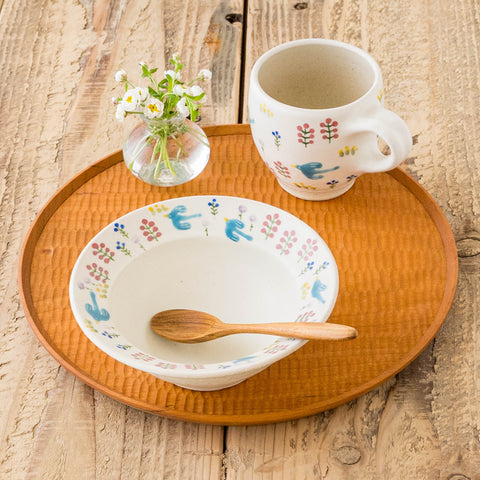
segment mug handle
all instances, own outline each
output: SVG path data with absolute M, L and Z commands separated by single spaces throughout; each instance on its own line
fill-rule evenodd
M 360 167 L 364 173 L 371 173 L 388 171 L 394 168 L 407 158 L 412 148 L 412 136 L 406 124 L 398 115 L 391 111 L 384 108 L 380 108 L 370 117 L 363 118 L 351 126 L 353 133 L 371 132 L 384 140 L 390 149 L 390 155 L 385 155 L 378 149 L 376 144 L 366 159 L 362 160 Z

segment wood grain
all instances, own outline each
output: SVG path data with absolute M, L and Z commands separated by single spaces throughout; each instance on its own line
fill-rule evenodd
M 0 91 L 0 222 L 0 387 L 0 477 L 12 479 L 62 478 L 77 479 L 157 478 L 172 479 L 200 478 L 257 479 L 324 478 L 328 479 L 409 478 L 463 480 L 480 479 L 479 424 L 479 309 L 480 195 L 478 190 L 480 133 L 477 118 L 480 105 L 479 45 L 480 7 L 476 0 L 400 0 L 393 2 L 382 0 L 253 0 L 165 1 L 37 0 L 0 0 L 0 65 L 3 73 Z M 134 72 L 137 60 L 153 61 L 162 69 L 169 54 L 179 50 L 193 72 L 205 66 L 215 73 L 201 123 L 235 123 L 240 112 L 240 91 L 258 54 L 283 41 L 310 36 L 321 36 L 350 42 L 372 53 L 384 71 L 385 103 L 407 120 L 415 140 L 410 159 L 401 167 L 410 170 L 440 205 L 453 228 L 460 256 L 460 272 L 456 301 L 443 327 L 419 359 L 391 380 L 353 402 L 310 418 L 268 426 L 227 428 L 223 447 L 223 429 L 167 420 L 131 409 L 89 389 L 63 370 L 36 340 L 26 323 L 17 292 L 17 261 L 23 239 L 36 214 L 57 188 L 90 163 L 119 148 L 133 124 L 114 122 L 109 102 L 117 87 L 111 75 L 121 67 Z M 247 7 L 245 49 L 241 52 L 242 23 L 225 21 L 224 14 L 242 14 Z M 241 53 L 245 56 L 245 79 L 241 79 Z M 77 429 L 85 448 L 74 446 Z M 65 476 L 58 464 L 75 468 Z
M 188 343 L 198 343 L 208 341 L 232 334 L 245 333 L 255 333 L 296 338 L 319 340 L 347 340 L 357 338 L 358 332 L 352 327 L 340 324 L 327 323 L 315 324 L 311 322 L 269 323 L 265 324 L 253 323 L 238 324 L 226 323 L 214 316 L 197 310 L 172 309 L 159 312 L 151 318 L 150 323 L 152 330 L 160 336 L 174 341 Z
M 311 31 L 314 35 L 350 42 L 370 52 L 379 63 L 384 75 L 386 105 L 406 119 L 414 137 L 414 148 L 403 168 L 408 168 L 439 202 L 453 227 L 459 248 L 460 262 L 459 293 L 455 305 L 432 345 L 408 368 L 394 379 L 349 405 L 357 419 L 368 420 L 369 429 L 359 434 L 364 423 L 347 422 L 345 407 L 334 409 L 328 419 L 317 416 L 301 421 L 304 438 L 312 431 L 324 430 L 325 438 L 304 444 L 303 455 L 309 458 L 310 470 L 306 474 L 286 459 L 260 461 L 256 467 L 251 463 L 232 463 L 233 478 L 288 478 L 292 470 L 305 478 L 438 478 L 471 479 L 480 477 L 480 453 L 476 433 L 478 426 L 479 386 L 474 372 L 478 371 L 478 291 L 472 276 L 478 271 L 478 181 L 478 152 L 471 147 L 478 144 L 479 127 L 471 123 L 479 101 L 478 62 L 474 58 L 478 53 L 478 3 L 470 1 L 454 2 L 362 2 L 333 1 L 309 2 L 307 8 L 297 12 L 288 1 L 277 9 L 277 22 L 270 26 L 271 17 L 264 12 L 274 10 L 277 2 L 249 2 L 249 27 L 247 31 L 247 65 L 251 66 L 258 56 L 276 43 L 277 38 L 264 36 L 258 33 L 281 27 L 284 41 L 302 37 L 299 32 Z M 258 430 L 242 429 L 244 435 L 231 438 L 227 458 L 236 458 L 254 443 Z M 284 434 L 285 425 L 279 425 L 259 436 L 268 444 Z M 344 426 L 344 445 L 338 446 L 334 423 Z M 262 471 L 265 463 L 276 465 L 275 475 Z M 369 411 L 370 403 L 367 399 L 376 394 L 374 414 Z M 354 452 L 350 460 L 333 452 Z M 319 445 L 329 445 L 327 454 L 321 455 Z M 463 380 L 460 394 L 456 380 L 457 375 Z M 238 429 L 234 427 L 227 433 L 232 436 Z M 284 27 L 298 21 L 294 29 Z
M 236 122 L 237 116 L 241 36 L 241 24 L 225 21 L 224 14 L 244 8 L 238 2 L 196 1 L 141 1 L 137 2 L 68 0 L 57 4 L 43 1 L 6 1 L 2 3 L 0 30 L 0 55 L 4 81 L 0 92 L 2 114 L 0 121 L 4 141 L 0 144 L 0 216 L 3 226 L 0 243 L 2 255 L 0 283 L 1 298 L 0 343 L 0 405 L 0 478 L 64 478 L 68 470 L 72 478 L 120 478 L 146 478 L 151 471 L 164 471 L 164 478 L 184 478 L 199 468 L 213 478 L 221 476 L 222 427 L 182 426 L 136 412 L 93 392 L 57 368 L 58 364 L 39 346 L 25 322 L 17 296 L 16 265 L 21 243 L 34 216 L 57 188 L 80 170 L 107 153 L 120 147 L 134 123 L 117 124 L 110 102 L 118 87 L 113 78 L 115 71 L 121 68 L 134 72 L 140 59 L 164 68 L 169 55 L 177 51 L 188 64 L 184 75 L 193 75 L 202 67 L 217 72 L 208 91 L 209 100 L 202 113 L 202 123 Z M 170 448 L 164 439 L 166 433 L 176 447 L 177 454 L 164 455 Z M 154 463 L 147 457 L 150 450 L 159 451 L 159 457 Z M 140 467 L 132 477 L 129 473 L 134 458 Z M 124 418 L 139 418 L 125 430 Z M 79 456 L 76 438 L 81 440 L 83 453 Z M 122 429 L 113 435 L 110 426 Z M 133 435 L 136 441 L 127 441 Z
M 349 194 L 328 202 L 310 202 L 292 198 L 280 187 L 261 160 L 254 146 L 248 125 L 204 128 L 211 145 L 210 163 L 198 178 L 183 185 L 159 190 L 139 181 L 126 169 L 120 152 L 105 158 L 85 170 L 60 189 L 39 214 L 28 235 L 20 259 L 20 295 L 30 324 L 45 347 L 62 365 L 92 387 L 134 407 L 174 418 L 200 422 L 233 425 L 267 423 L 304 416 L 336 406 L 369 390 L 398 372 L 415 358 L 432 338 L 443 321 L 453 298 L 457 275 L 457 255 L 450 228 L 439 208 L 419 185 L 399 170 L 359 178 Z M 193 392 L 176 387 L 115 361 L 97 349 L 81 332 L 69 308 L 68 287 L 70 273 L 81 250 L 97 232 L 129 211 L 168 199 L 193 195 L 237 195 L 272 204 L 304 220 L 321 235 L 332 251 L 338 267 L 341 288 L 331 319 L 331 323 L 348 323 L 360 332 L 359 338 L 349 342 L 310 342 L 298 351 L 244 382 L 232 388 L 213 392 Z

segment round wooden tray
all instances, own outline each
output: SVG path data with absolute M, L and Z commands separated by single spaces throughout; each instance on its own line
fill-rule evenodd
M 262 424 L 298 418 L 329 409 L 361 395 L 397 373 L 413 360 L 432 339 L 444 320 L 454 296 L 458 267 L 455 243 L 450 227 L 436 203 L 415 181 L 398 169 L 386 173 L 361 176 L 351 190 L 339 198 L 324 202 L 303 201 L 284 192 L 261 160 L 253 144 L 248 125 L 205 127 L 211 143 L 211 159 L 205 171 L 193 181 L 177 187 L 164 188 L 152 187 L 136 179 L 124 165 L 121 152 L 117 152 L 88 167 L 57 192 L 40 212 L 28 233 L 20 258 L 19 289 L 25 314 L 36 336 L 59 363 L 88 385 L 117 400 L 151 413 L 194 422 L 230 425 Z M 68 288 L 70 274 L 78 255 L 90 239 L 108 223 L 138 207 L 176 197 L 190 195 L 231 195 L 262 201 L 291 212 L 316 229 L 332 250 L 339 267 L 340 293 L 330 321 L 352 325 L 359 330 L 359 338 L 348 342 L 309 342 L 297 352 L 237 386 L 215 392 L 195 392 L 177 387 L 119 363 L 95 347 L 81 332 L 70 309 Z

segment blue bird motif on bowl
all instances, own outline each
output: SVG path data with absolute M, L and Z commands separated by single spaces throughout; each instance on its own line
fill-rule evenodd
M 171 220 L 174 227 L 179 230 L 188 230 L 191 228 L 191 224 L 187 220 L 194 218 L 202 216 L 200 213 L 191 215 L 184 215 L 187 209 L 184 205 L 179 205 L 174 207 L 170 213 L 165 216 Z
M 226 223 L 225 228 L 225 233 L 228 238 L 237 243 L 240 239 L 240 236 L 244 237 L 246 240 L 251 241 L 253 240 L 253 236 L 249 235 L 242 231 L 245 227 L 244 222 L 238 219 L 229 219 L 225 218 Z

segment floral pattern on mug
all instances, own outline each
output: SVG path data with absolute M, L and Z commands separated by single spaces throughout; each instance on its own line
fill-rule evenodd
M 317 187 L 310 185 L 306 185 L 302 183 L 304 182 L 298 182 L 300 183 L 294 182 L 294 185 L 299 188 L 301 189 L 312 190 L 316 190 L 317 188 Z
M 279 150 L 280 146 L 280 142 L 281 136 L 278 131 L 273 131 L 272 134 L 274 138 L 274 143 L 275 145 L 277 150 Z
M 337 139 L 339 138 L 338 131 L 338 122 L 331 119 L 332 118 L 327 118 L 325 121 L 320 123 L 320 127 L 322 127 L 320 131 L 323 135 L 322 136 L 323 139 L 328 140 L 329 143 L 331 143 L 332 139 Z
M 267 108 L 265 103 L 264 103 L 260 105 L 260 110 L 264 113 L 268 115 L 269 117 L 273 117 L 273 113 Z
M 297 134 L 299 138 L 298 139 L 298 143 L 304 144 L 305 148 L 309 145 L 314 143 L 314 134 L 315 130 L 309 127 L 311 126 L 307 123 L 302 124 L 304 125 L 298 125 L 297 128 L 298 132 Z
M 331 188 L 334 188 L 339 182 L 340 181 L 333 179 L 335 180 L 332 180 L 328 182 L 327 181 L 327 185 Z
M 407 158 L 412 145 L 412 137 L 407 125 L 403 120 L 383 107 L 384 92 L 380 68 L 373 58 L 366 52 L 354 46 L 328 39 L 311 38 L 286 42 L 264 53 L 255 63 L 251 71 L 248 96 L 248 108 L 256 110 L 256 122 L 251 125 L 252 137 L 262 159 L 268 165 L 283 189 L 292 195 L 305 200 L 328 200 L 342 195 L 352 187 L 357 176 L 368 173 L 389 171 Z M 323 89 L 318 86 L 325 64 L 332 68 L 332 84 Z M 291 174 L 290 178 L 286 178 L 273 166 L 278 160 L 289 167 Z M 392 151 L 388 154 L 378 151 L 376 138 L 380 135 Z M 259 106 L 265 104 L 275 109 L 274 119 L 258 111 Z M 271 135 L 276 130 L 281 136 L 280 145 L 275 145 Z M 358 77 L 351 75 L 352 60 L 359 66 Z M 299 87 L 298 81 L 300 77 L 309 79 L 307 87 Z M 355 87 L 359 79 L 366 80 L 360 90 Z M 345 77 L 346 85 L 337 81 Z M 340 168 L 336 173 L 332 169 Z M 349 95 L 344 94 L 348 89 Z
M 344 149 L 340 149 L 338 152 L 339 156 L 342 157 L 349 155 L 355 155 L 355 154 L 358 150 L 358 149 L 355 145 L 350 148 L 349 146 L 345 146 Z
M 278 174 L 283 176 L 287 178 L 291 178 L 290 172 L 287 166 L 283 165 L 281 161 L 274 161 L 273 164 Z

